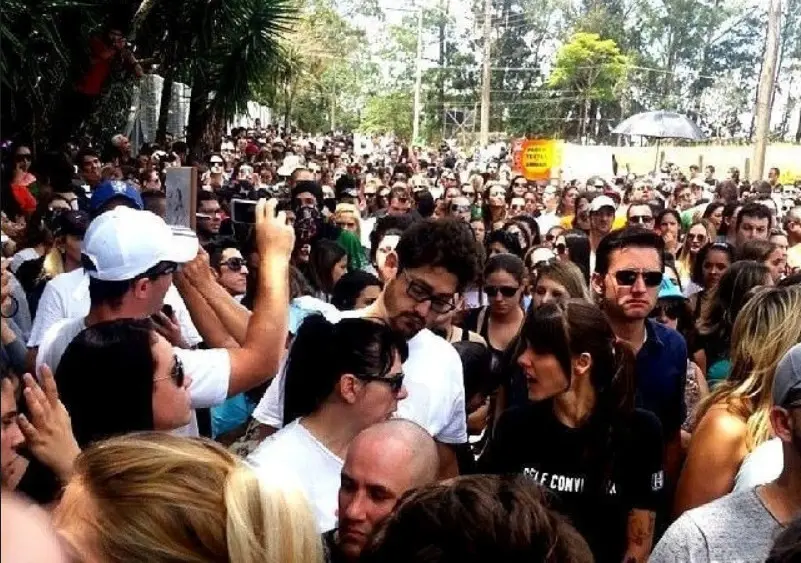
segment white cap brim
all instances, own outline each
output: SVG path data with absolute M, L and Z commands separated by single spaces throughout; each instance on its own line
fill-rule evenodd
M 191 261 L 197 256 L 199 248 L 199 242 L 194 231 L 186 227 L 176 226 L 171 226 L 172 236 L 172 245 L 168 250 L 167 256 L 164 260 L 182 264 Z

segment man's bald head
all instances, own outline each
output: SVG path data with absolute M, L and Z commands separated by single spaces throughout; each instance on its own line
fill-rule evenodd
M 415 488 L 434 481 L 438 471 L 438 457 L 436 445 L 433 439 L 426 430 L 416 423 L 405 419 L 392 419 L 370 426 L 358 434 L 349 447 L 348 456 L 353 452 L 357 455 L 370 452 L 379 453 L 388 461 L 406 468 L 410 479 L 410 488 Z
M 349 446 L 343 469 L 338 501 L 339 507 L 338 547 L 346 560 L 357 560 L 361 552 L 376 526 L 389 515 L 402 495 L 408 491 L 435 481 L 439 464 L 436 445 L 430 435 L 416 423 L 401 419 L 392 419 L 369 427 L 358 434 Z

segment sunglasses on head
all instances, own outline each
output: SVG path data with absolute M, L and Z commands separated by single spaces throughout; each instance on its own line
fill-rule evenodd
M 177 387 L 183 387 L 185 380 L 185 370 L 182 362 L 178 356 L 174 354 L 173 359 L 173 363 L 169 376 L 154 378 L 154 381 L 166 380 L 171 378 Z
M 661 284 L 663 277 L 663 273 L 655 271 L 648 271 L 624 269 L 614 273 L 614 276 L 617 283 L 622 286 L 633 286 L 636 282 L 639 276 L 642 276 L 645 285 L 650 288 L 659 286 Z
M 685 305 L 683 301 L 677 300 L 658 304 L 651 312 L 648 317 L 658 319 L 660 318 L 666 317 L 672 320 L 676 320 L 680 317 Z
M 484 287 L 484 291 L 488 297 L 493 298 L 499 293 L 504 297 L 509 298 L 514 296 L 517 291 L 518 291 L 519 287 L 501 286 L 494 286 L 490 285 Z
M 225 265 L 229 269 L 235 272 L 240 271 L 245 264 L 244 258 L 238 257 L 232 257 L 227 260 L 221 263 L 221 265 Z
M 399 373 L 390 377 L 386 377 L 367 375 L 357 375 L 356 377 L 361 380 L 368 382 L 376 381 L 377 382 L 381 382 L 387 384 L 393 394 L 398 394 L 402 388 L 405 377 L 403 373 Z

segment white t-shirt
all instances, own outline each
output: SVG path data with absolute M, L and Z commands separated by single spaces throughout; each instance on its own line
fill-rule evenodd
M 226 349 L 197 350 L 173 349 L 183 365 L 185 374 L 191 378 L 189 391 L 193 408 L 207 408 L 222 404 L 227 398 L 231 372 L 230 356 Z M 83 317 L 74 319 L 64 319 L 51 326 L 39 347 L 36 359 L 36 368 L 37 374 L 41 364 L 46 364 L 55 372 L 67 347 L 78 334 L 86 328 Z M 199 436 L 196 417 L 193 412 L 191 421 L 188 425 L 174 431 L 175 434 L 186 436 Z
M 773 438 L 762 443 L 749 453 L 742 462 L 735 478 L 735 485 L 732 492 L 738 492 L 762 485 L 774 480 L 780 475 L 783 469 L 783 454 L 782 443 L 779 438 Z
M 9 261 L 8 268 L 12 273 L 16 274 L 17 270 L 24 262 L 40 258 L 40 256 L 36 249 L 30 247 L 21 250 L 15 254 L 13 256 Z
M 396 416 L 416 422 L 423 427 L 440 443 L 461 444 L 467 442 L 465 403 L 465 394 L 461 361 L 457 352 L 449 343 L 425 328 L 408 341 L 409 355 L 403 366 L 404 384 L 409 396 L 398 403 Z M 283 366 L 252 414 L 258 422 L 277 428 L 282 427 L 284 395 L 284 375 Z M 342 318 L 358 316 L 358 311 L 343 312 Z
M 28 343 L 28 348 L 39 347 L 49 328 L 58 321 L 65 319 L 83 318 L 88 315 L 91 303 L 89 295 L 89 278 L 83 269 L 79 268 L 71 272 L 58 275 L 46 284 L 41 296 Z M 184 302 L 174 285 L 170 285 L 163 302 L 172 306 L 177 321 L 181 328 L 182 336 L 185 342 L 191 346 L 195 346 L 202 342 L 202 338 L 194 325 Z
M 320 532 L 324 533 L 336 527 L 337 523 L 338 494 L 342 469 L 344 462 L 315 438 L 297 419 L 265 440 L 248 456 L 247 461 L 254 469 L 257 474 L 267 476 L 276 471 L 291 473 L 296 477 L 309 502 L 314 509 Z

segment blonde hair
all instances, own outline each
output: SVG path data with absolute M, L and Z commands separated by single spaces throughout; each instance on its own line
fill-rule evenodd
M 106 561 L 117 562 L 145 561 L 152 563 L 180 561 L 198 563 L 226 562 L 237 563 L 319 563 L 323 557 L 322 545 L 311 508 L 300 490 L 263 483 L 240 459 L 210 440 L 181 438 L 164 433 L 135 433 L 100 442 L 85 450 L 76 461 L 73 482 L 90 497 L 93 546 Z
M 696 420 L 700 421 L 703 415 L 714 405 L 723 404 L 733 413 L 743 418 L 747 424 L 746 437 L 746 446 L 749 451 L 772 437 L 769 416 L 772 400 L 771 392 L 777 363 L 786 352 L 801 340 L 801 285 L 763 289 L 748 301 L 739 313 L 733 326 L 730 353 L 732 366 L 730 376 L 716 388 L 700 406 Z
M 334 216 L 335 221 L 337 221 L 345 214 L 350 214 L 356 223 L 356 236 L 361 238 L 361 219 L 359 211 L 355 204 L 349 203 L 338 203 L 335 209 Z
M 49 279 L 53 278 L 60 274 L 64 273 L 64 261 L 61 254 L 61 250 L 54 244 L 47 253 L 43 262 L 42 271 L 42 275 Z
M 694 266 L 694 261 L 698 255 L 693 256 L 690 252 L 690 244 L 689 233 L 691 229 L 699 225 L 703 226 L 706 230 L 707 240 L 705 245 L 715 241 L 717 236 L 717 230 L 709 219 L 701 219 L 693 221 L 688 229 L 684 242 L 678 254 L 676 262 L 676 270 L 680 278 L 689 278 L 692 274 Z

